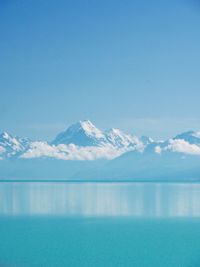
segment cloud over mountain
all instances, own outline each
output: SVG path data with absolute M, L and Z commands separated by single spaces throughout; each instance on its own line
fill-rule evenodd
M 0 135 L 0 159 L 19 158 L 27 159 L 36 158 L 53 158 L 63 160 L 90 160 L 105 159 L 110 160 L 115 158 L 130 151 L 135 151 L 140 153 L 145 156 L 148 153 L 154 154 L 179 153 L 193 155 L 200 155 L 200 132 L 195 132 L 191 131 L 180 134 L 173 138 L 165 141 L 154 142 L 150 137 L 143 136 L 139 138 L 132 135 L 123 133 L 121 130 L 113 128 L 109 130 L 103 131 L 99 129 L 89 120 L 84 121 L 80 121 L 72 125 L 64 131 L 58 134 L 54 140 L 49 143 L 45 141 L 32 141 L 26 138 L 15 137 L 5 132 Z
M 57 135 L 57 136 L 50 144 L 46 142 L 32 142 L 29 149 L 25 153 L 21 155 L 21 158 L 32 158 L 47 157 L 65 160 L 85 160 L 108 159 L 112 159 L 118 156 L 127 151 L 132 150 L 143 150 L 144 144 L 138 138 L 124 133 L 118 129 L 112 129 L 104 132 L 100 130 L 96 127 L 89 121 L 85 120 L 72 125 L 65 131 Z

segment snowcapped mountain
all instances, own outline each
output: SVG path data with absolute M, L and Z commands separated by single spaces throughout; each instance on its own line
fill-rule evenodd
M 158 154 L 165 153 L 179 153 L 193 155 L 200 155 L 200 132 L 189 131 L 178 135 L 171 139 L 165 141 L 153 142 L 146 146 L 144 152 L 154 152 Z
M 65 131 L 59 134 L 52 143 L 53 145 L 66 144 L 66 145 L 70 144 L 74 144 L 80 146 L 96 146 L 104 144 L 106 141 L 105 137 L 102 131 L 97 128 L 88 120 L 84 120 L 72 125 Z
M 30 141 L 29 139 L 16 137 L 6 132 L 4 132 L 0 134 L 0 159 L 13 157 L 18 156 L 24 152 L 29 147 Z
M 29 139 L 16 137 L 4 132 L 0 136 L 0 159 L 9 158 L 52 158 L 66 160 L 85 160 L 108 159 L 113 159 L 123 154 L 125 154 L 131 151 L 137 152 L 144 156 L 148 154 L 156 155 L 161 154 L 174 153 L 194 155 L 200 155 L 200 132 L 191 131 L 180 134 L 169 140 L 157 142 L 146 136 L 142 136 L 141 138 L 125 133 L 118 129 L 113 128 L 106 131 L 99 130 L 90 120 L 83 120 L 85 121 L 80 121 L 70 126 L 69 128 L 57 135 L 55 139 L 50 143 L 43 141 L 30 141 Z
M 127 147 L 125 148 L 132 147 L 142 147 L 142 143 L 138 138 L 124 133 L 118 129 L 113 128 L 109 130 L 104 132 L 95 127 L 89 120 L 84 120 L 72 125 L 65 131 L 59 134 L 52 143 L 54 145 L 65 144 L 67 145 L 72 144 L 85 147 L 90 146 L 104 146 L 111 145 L 116 148 L 122 148 Z
M 100 180 L 103 175 L 109 179 L 122 179 L 149 180 L 182 180 L 200 180 L 200 133 L 191 131 L 175 136 L 175 137 L 165 141 L 154 141 L 147 144 L 142 152 L 135 150 L 126 152 L 109 162 L 105 168 L 100 171 L 98 175 Z
M 105 132 L 105 136 L 106 142 L 114 146 L 114 147 L 121 148 L 125 147 L 127 148 L 143 149 L 143 144 L 139 138 L 124 133 L 118 129 L 113 128 Z
M 193 131 L 187 131 L 189 132 L 185 132 L 176 136 L 174 139 L 175 140 L 183 140 L 191 144 L 198 145 L 200 145 L 200 131 L 197 132 Z
M 124 133 L 117 129 L 112 129 L 108 131 L 102 131 L 96 127 L 88 120 L 84 120 L 72 125 L 65 131 L 60 133 L 50 144 L 46 142 L 31 142 L 30 147 L 21 157 L 26 158 L 31 158 L 48 157 L 66 160 L 85 160 L 108 159 L 112 159 L 116 157 L 129 150 L 144 150 L 144 145 L 138 138 Z
M 87 120 L 72 125 L 63 132 L 57 135 L 53 142 L 39 141 L 30 141 L 29 139 L 16 137 L 4 132 L 0 136 L 0 177 L 18 177 L 19 179 L 23 176 L 25 179 L 29 177 L 33 179 L 48 178 L 56 179 L 60 177 L 64 179 L 94 179 L 92 178 L 101 179 L 105 178 L 116 179 L 150 179 L 154 180 L 159 179 L 198 179 L 200 176 L 200 132 L 189 131 L 178 135 L 165 141 L 155 141 L 146 136 L 139 137 L 124 133 L 118 129 L 112 129 L 105 131 L 100 130 Z M 12 158 L 17 159 L 11 161 Z M 50 159 L 58 159 L 53 161 Z

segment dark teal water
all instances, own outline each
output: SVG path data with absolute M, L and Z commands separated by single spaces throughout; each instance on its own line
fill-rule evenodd
M 60 266 L 79 267 L 122 267 L 131 266 L 140 267 L 186 267 L 200 267 L 200 184 L 176 184 L 110 183 L 29 183 L 0 183 L 0 267 Z

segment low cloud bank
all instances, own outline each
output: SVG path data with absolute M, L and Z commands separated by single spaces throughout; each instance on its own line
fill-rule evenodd
M 33 142 L 30 146 L 30 148 L 20 157 L 23 158 L 32 158 L 47 157 L 60 159 L 65 160 L 85 160 L 108 159 L 112 159 L 118 156 L 127 151 L 129 150 L 127 149 L 117 149 L 115 148 L 111 145 L 101 146 L 97 147 L 93 146 L 80 147 L 73 144 L 67 145 L 61 144 L 57 146 L 53 145 L 50 145 L 46 142 L 40 142 L 36 141 L 38 142 Z
M 169 150 L 174 152 L 178 152 L 187 154 L 196 155 L 200 155 L 200 148 L 199 146 L 194 144 L 190 144 L 190 143 L 182 139 L 174 139 L 176 140 L 171 139 L 170 141 L 169 139 L 169 144 L 165 149 L 165 150 Z

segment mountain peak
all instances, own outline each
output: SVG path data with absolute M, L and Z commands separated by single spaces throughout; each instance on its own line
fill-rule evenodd
M 80 146 L 97 146 L 103 143 L 105 138 L 103 132 L 96 127 L 94 125 L 91 121 L 87 120 L 83 120 L 71 125 L 67 130 L 59 134 L 53 142 L 53 144 L 57 145 L 60 144 L 74 144 Z
M 83 129 L 87 135 L 89 135 L 94 136 L 98 138 L 102 138 L 103 137 L 103 133 L 97 128 L 95 126 L 90 120 L 82 120 L 84 121 L 80 121 L 77 123 L 72 125 L 70 128 L 75 131 Z
M 99 130 L 90 120 L 83 120 L 71 125 L 67 130 L 59 134 L 52 143 L 54 145 L 64 144 L 68 145 L 69 144 L 73 144 L 84 147 L 89 146 L 111 146 L 117 149 L 123 149 L 121 148 L 128 149 L 141 149 L 143 146 L 142 142 L 136 137 L 128 134 L 123 133 L 122 131 L 116 128 L 111 128 L 110 130 L 104 131 Z
M 81 120 L 77 122 L 72 124 L 71 126 L 74 125 L 75 126 L 76 124 L 77 128 L 79 126 L 80 127 L 89 126 L 87 127 L 91 126 L 91 127 L 95 125 L 89 120 Z
M 185 132 L 181 134 L 180 134 L 173 138 L 175 140 L 179 139 L 189 142 L 191 144 L 195 144 L 200 145 L 200 132 L 198 131 L 199 132 L 192 131 L 188 131 L 186 132 Z
M 86 119 L 82 120 L 81 119 L 78 123 L 82 125 L 90 125 L 94 126 L 94 125 L 90 120 Z

